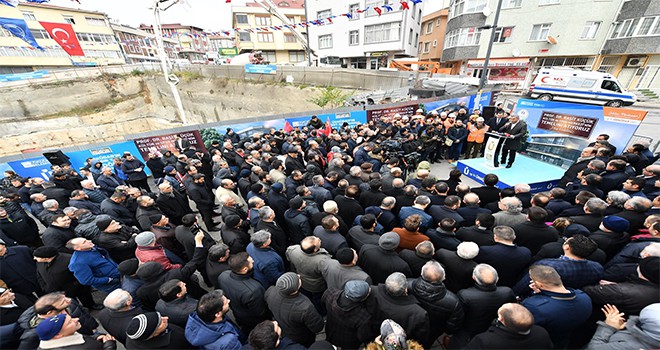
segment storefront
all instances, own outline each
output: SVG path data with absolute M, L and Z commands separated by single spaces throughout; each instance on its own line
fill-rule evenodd
M 510 84 L 523 84 L 529 71 L 530 63 L 529 58 L 495 58 L 489 60 L 488 68 L 489 70 L 488 80 L 492 82 Z M 484 67 L 484 59 L 477 59 L 473 60 L 468 60 L 467 67 L 467 74 L 474 77 L 481 77 Z

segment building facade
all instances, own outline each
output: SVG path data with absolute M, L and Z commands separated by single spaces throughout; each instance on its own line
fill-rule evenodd
M 598 70 L 611 73 L 617 77 L 624 87 L 630 90 L 637 89 L 643 89 L 660 90 L 660 2 L 651 0 L 632 0 L 624 2 L 618 15 L 601 50 L 601 56 L 597 61 L 596 66 Z
M 127 63 L 155 62 L 160 61 L 156 40 L 154 35 L 145 31 L 125 25 L 115 24 L 111 24 L 111 28 L 114 30 L 116 38 L 124 53 Z M 164 47 L 166 55 L 172 60 L 178 58 L 178 46 L 175 40 L 168 38 L 164 38 Z
M 489 81 L 524 86 L 530 82 L 539 68 L 561 66 L 593 70 L 600 52 L 620 8 L 624 0 L 592 0 L 586 2 L 582 0 L 503 0 L 497 29 L 481 30 L 481 26 L 492 25 L 498 0 L 452 0 L 449 10 L 447 29 L 443 50 L 442 61 L 452 65 L 452 73 L 480 77 L 484 69 L 484 60 L 492 30 L 496 31 L 489 66 Z
M 407 58 L 417 56 L 420 39 L 420 32 L 424 2 L 410 5 L 409 9 L 404 10 L 398 1 L 390 0 L 339 0 L 335 1 L 315 0 L 306 0 L 307 11 L 310 18 L 323 20 L 329 16 L 350 13 L 350 18 L 343 16 L 336 18 L 332 24 L 309 26 L 309 39 L 311 47 L 316 53 L 320 63 L 338 58 L 343 67 L 377 69 L 387 67 L 392 60 L 398 58 Z M 383 10 L 379 15 L 373 8 L 377 6 L 381 7 L 386 5 L 391 6 L 392 11 Z M 369 7 L 366 12 L 359 12 Z
M 207 63 L 207 52 L 211 51 L 210 43 L 207 35 L 202 28 L 175 23 L 173 24 L 164 24 L 161 26 L 164 37 L 174 40 L 177 46 L 179 58 L 187 59 L 192 63 L 202 64 Z M 147 32 L 153 35 L 154 31 L 153 26 L 141 24 L 139 29 Z
M 124 64 L 125 60 L 106 15 L 102 13 L 35 3 L 19 3 L 16 11 L 12 11 L 8 17 L 21 18 L 25 20 L 28 27 L 38 43 L 44 50 L 39 50 L 31 47 L 25 42 L 0 27 L 0 73 L 13 73 L 31 71 L 36 69 L 81 66 L 98 66 L 120 64 Z M 62 23 L 71 25 L 85 56 L 69 56 L 55 40 L 51 38 L 40 22 Z
M 308 61 L 303 47 L 291 30 L 281 27 L 285 24 L 276 16 L 268 12 L 256 3 L 248 3 L 244 6 L 232 6 L 232 16 L 233 28 L 239 28 L 244 30 L 238 32 L 236 45 L 239 53 L 261 51 L 265 61 L 271 64 L 303 64 Z M 280 12 L 292 23 L 300 23 L 305 21 L 304 0 L 275 0 L 274 2 Z M 276 31 L 275 26 L 281 29 Z
M 420 37 L 418 49 L 418 55 L 421 61 L 441 61 L 448 17 L 448 9 L 443 9 L 427 15 L 423 17 L 422 21 Z

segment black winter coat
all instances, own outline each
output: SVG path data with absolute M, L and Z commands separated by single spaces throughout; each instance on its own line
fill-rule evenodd
M 429 316 L 426 310 L 420 306 L 420 301 L 412 294 L 396 297 L 390 296 L 387 292 L 384 284 L 380 284 L 372 288 L 372 294 L 370 302 L 373 324 L 379 325 L 386 319 L 391 319 L 400 325 L 405 331 L 407 335 L 407 339 L 412 339 L 420 342 L 427 341 L 430 330 Z
M 547 331 L 540 326 L 533 325 L 528 334 L 523 334 L 515 332 L 505 327 L 500 323 L 492 326 L 485 332 L 476 336 L 466 347 L 469 349 L 553 349 L 553 344 Z
M 456 252 L 443 249 L 436 250 L 436 260 L 444 266 L 446 270 L 446 279 L 445 286 L 451 291 L 455 293 L 462 289 L 470 287 L 473 283 L 472 276 L 473 270 L 477 263 L 473 260 L 465 260 L 458 256 Z
M 139 306 L 126 311 L 112 311 L 106 308 L 100 311 L 97 317 L 100 323 L 107 332 L 114 337 L 121 343 L 125 345 L 126 343 L 126 329 L 132 318 L 144 312 Z
M 377 245 L 366 244 L 359 250 L 359 256 L 358 263 L 363 270 L 371 277 L 374 284 L 384 283 L 388 276 L 394 272 L 401 272 L 407 277 L 412 277 L 412 273 L 408 264 L 394 251 L 389 251 L 384 249 Z
M 475 284 L 473 287 L 461 290 L 456 294 L 462 304 L 465 318 L 467 320 L 458 333 L 457 339 L 462 338 L 467 342 L 474 336 L 487 330 L 492 321 L 497 318 L 497 310 L 505 303 L 515 302 L 515 296 L 510 287 L 482 286 Z
M 156 200 L 158 207 L 163 214 L 169 218 L 171 223 L 178 225 L 182 225 L 182 218 L 184 215 L 192 213 L 192 209 L 190 208 L 188 199 L 185 194 L 182 194 L 177 191 L 173 191 L 173 196 L 163 194 L 159 194 Z
M 80 284 L 68 267 L 71 258 L 71 254 L 60 253 L 50 263 L 40 262 L 36 262 L 37 276 L 37 280 L 44 293 L 48 293 L 60 291 L 64 291 L 67 296 L 75 295 L 79 292 L 78 289 L 87 287 Z
M 230 271 L 224 271 L 218 278 L 219 286 L 231 301 L 230 305 L 237 323 L 242 329 L 247 334 L 259 323 L 270 318 L 271 316 L 264 298 L 265 290 L 260 282 L 256 280 L 250 275 L 240 275 Z
M 606 304 L 615 304 L 619 310 L 627 315 L 639 315 L 642 309 L 648 305 L 660 302 L 660 289 L 659 285 L 639 278 L 633 275 L 627 281 L 620 283 L 604 285 L 596 285 L 583 287 L 583 291 L 588 294 L 592 301 L 594 309 L 598 309 Z
M 134 235 L 140 232 L 136 229 L 123 225 L 118 233 L 111 233 L 101 232 L 97 238 L 97 245 L 107 250 L 113 260 L 119 264 L 124 261 L 130 259 L 135 258 L 135 250 L 137 247 Z
M 430 322 L 429 336 L 425 340 L 419 339 L 425 346 L 426 348 L 430 348 L 437 338 L 444 333 L 452 334 L 458 330 L 462 324 L 464 319 L 464 312 L 461 304 L 457 296 L 453 293 L 447 290 L 442 282 L 435 284 L 428 282 L 421 278 L 409 280 L 409 292 L 419 300 L 421 306 L 427 311 Z
M 66 243 L 71 239 L 76 237 L 74 230 L 70 228 L 63 228 L 51 225 L 42 233 L 42 239 L 45 246 L 50 246 L 56 248 L 58 251 L 66 253 L 71 253 L 73 252 L 66 248 Z
M 300 293 L 293 295 L 283 295 L 276 286 L 272 286 L 265 292 L 265 300 L 270 310 L 282 329 L 283 334 L 305 347 L 309 347 L 314 343 L 317 333 L 323 329 L 324 323 L 322 316 L 318 313 L 311 301 L 305 296 Z
M 119 222 L 124 225 L 132 226 L 137 224 L 137 223 L 132 213 L 124 206 L 114 202 L 109 198 L 104 200 L 101 204 L 101 211 L 105 214 L 111 216 L 115 220 Z
M 326 335 L 326 340 L 336 346 L 346 349 L 358 349 L 362 343 L 369 343 L 378 334 L 375 330 L 371 328 L 370 320 L 371 316 L 365 303 L 352 301 L 344 297 L 343 290 L 333 289 L 329 289 L 324 292 L 322 298 L 327 312 L 327 316 L 325 329 Z

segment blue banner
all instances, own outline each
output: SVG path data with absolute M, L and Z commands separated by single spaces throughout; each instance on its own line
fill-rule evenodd
M 6 171 L 10 170 L 14 170 L 8 165 L 10 164 L 4 163 L 0 163 L 0 174 L 2 174 Z M 3 174 L 2 176 L 4 176 Z
M 18 174 L 22 177 L 26 177 L 35 178 L 40 177 L 47 181 L 52 174 L 50 167 L 51 163 L 43 156 L 33 158 L 23 160 L 8 162 L 8 165 Z
M 2 27 L 11 33 L 15 36 L 21 39 L 33 47 L 38 48 L 36 49 L 44 50 L 38 43 L 30 31 L 24 19 L 19 19 L 0 17 L 0 27 Z
M 114 163 L 113 158 L 120 158 L 125 152 L 129 152 L 137 158 L 141 160 L 146 164 L 146 160 L 143 160 L 138 150 L 133 141 L 128 141 L 126 142 L 100 147 L 82 151 L 72 152 L 67 152 L 66 155 L 70 157 L 70 161 L 74 169 L 78 169 L 85 166 L 85 160 L 88 158 L 94 158 L 93 162 L 101 161 L 105 167 L 106 166 L 113 167 Z M 145 172 L 147 175 L 151 175 L 149 169 L 145 167 Z
M 256 74 L 276 74 L 277 66 L 275 65 L 264 65 L 246 64 L 245 67 L 245 73 Z

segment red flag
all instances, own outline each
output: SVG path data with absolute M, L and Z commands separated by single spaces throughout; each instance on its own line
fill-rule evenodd
M 374 11 L 377 12 L 378 16 L 381 16 L 382 12 L 382 10 L 378 7 L 374 7 Z
M 43 27 L 56 42 L 71 56 L 85 56 L 80 44 L 72 27 L 70 24 L 63 23 L 41 22 L 40 23 Z
M 401 3 L 400 1 L 401 7 L 401 9 L 404 10 L 408 10 L 410 9 L 408 4 L 407 1 L 402 1 Z
M 293 127 L 291 125 L 288 121 L 285 121 L 284 130 L 284 132 L 288 133 L 292 131 L 293 131 Z
M 327 136 L 329 136 L 330 135 L 332 131 L 332 126 L 329 117 L 326 120 L 325 126 L 325 130 L 322 132 Z

